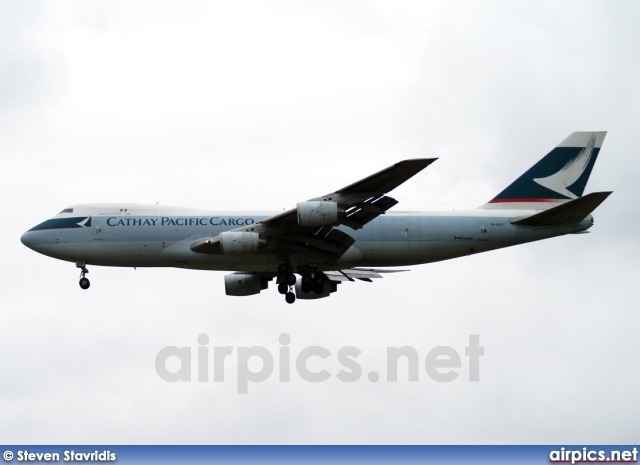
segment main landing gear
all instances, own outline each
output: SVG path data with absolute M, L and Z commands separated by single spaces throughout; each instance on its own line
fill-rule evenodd
M 301 292 L 307 293 L 312 291 L 318 295 L 322 294 L 324 291 L 324 281 L 323 277 L 319 274 L 315 273 L 312 275 L 307 274 L 302 276 L 301 287 Z
M 82 289 L 85 290 L 89 288 L 90 287 L 90 283 L 89 279 L 84 276 L 89 273 L 89 271 L 86 267 L 86 264 L 82 262 L 78 262 L 77 264 L 76 262 L 76 267 L 81 269 L 79 284 Z
M 285 301 L 290 304 L 294 303 L 296 299 L 295 292 L 294 294 L 293 289 L 296 283 L 296 277 L 292 270 L 292 266 L 288 263 L 283 263 L 278 266 L 278 275 L 277 279 L 278 285 L 278 292 L 283 295 L 285 295 Z
M 296 284 L 296 277 L 290 264 L 286 262 L 278 265 L 278 274 L 277 278 L 278 288 L 278 292 L 284 296 L 287 303 L 291 304 L 295 302 L 296 296 L 294 292 L 294 288 Z M 322 295 L 325 291 L 325 277 L 314 268 L 306 271 L 302 275 L 299 291 L 305 294 L 312 292 L 317 295 Z

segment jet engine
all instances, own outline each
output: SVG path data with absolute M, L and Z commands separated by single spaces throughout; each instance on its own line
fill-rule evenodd
M 239 272 L 226 275 L 224 276 L 225 284 L 225 289 L 226 295 L 235 296 L 245 296 L 257 294 L 268 287 L 269 279 L 255 274 Z
M 262 244 L 263 246 L 266 241 L 261 241 L 257 232 L 240 232 L 229 231 L 220 233 L 220 243 L 222 254 L 227 255 L 239 255 L 256 253 Z
M 325 201 L 305 201 L 297 204 L 297 215 L 298 223 L 303 226 L 320 226 L 337 224 L 338 220 L 339 211 L 337 202 Z

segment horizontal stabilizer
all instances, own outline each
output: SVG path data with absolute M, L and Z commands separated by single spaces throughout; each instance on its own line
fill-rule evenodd
M 572 224 L 581 222 L 607 198 L 613 192 L 595 192 L 562 204 L 552 208 L 522 219 L 512 221 L 512 224 L 532 226 L 554 226 L 564 224 Z

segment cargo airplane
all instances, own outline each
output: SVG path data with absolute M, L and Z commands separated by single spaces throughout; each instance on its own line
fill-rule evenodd
M 567 234 L 583 233 L 593 225 L 592 213 L 612 192 L 583 193 L 606 133 L 600 132 L 575 132 L 489 202 L 475 209 L 459 211 L 408 212 L 388 211 L 399 202 L 386 194 L 434 162 L 435 158 L 405 160 L 331 193 L 298 203 L 295 208 L 274 214 L 250 212 L 222 212 L 154 205 L 109 203 L 74 205 L 25 232 L 20 239 L 24 245 L 44 255 L 75 263 L 81 271 L 79 284 L 82 289 L 89 289 L 88 266 L 159 267 L 233 271 L 224 278 L 227 296 L 246 296 L 261 293 L 274 278 L 279 291 L 289 304 L 297 299 L 316 299 L 330 296 L 342 282 L 367 281 L 398 270 L 379 269 L 385 267 L 402 267 L 450 259 Z

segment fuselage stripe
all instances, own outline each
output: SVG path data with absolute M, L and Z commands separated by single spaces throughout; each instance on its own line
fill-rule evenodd
M 55 230 L 62 229 L 73 229 L 87 227 L 91 226 L 91 217 L 71 217 L 69 218 L 53 218 L 45 221 L 33 227 L 29 231 Z

